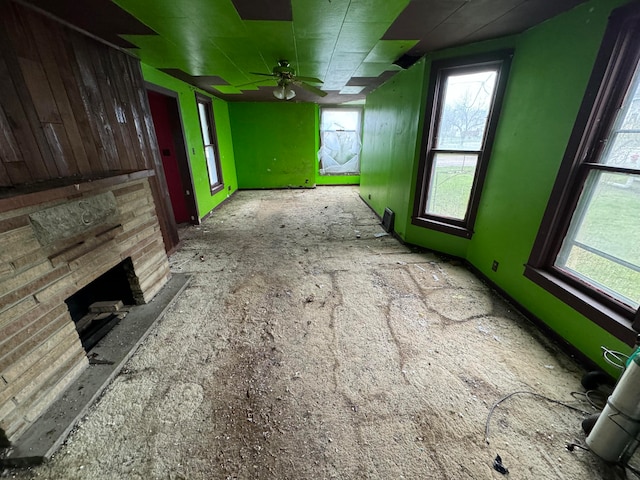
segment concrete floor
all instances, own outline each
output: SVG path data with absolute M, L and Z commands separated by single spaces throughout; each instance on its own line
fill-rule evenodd
M 584 479 L 613 478 L 614 473 L 589 452 L 566 450 L 567 442 L 585 442 L 580 424 L 584 414 L 529 394 L 519 394 L 503 402 L 491 416 L 489 442 L 485 442 L 485 425 L 492 405 L 505 396 L 517 391 L 536 392 L 590 413 L 590 404 L 570 392 L 580 390 L 581 368 L 544 338 L 529 323 L 460 264 L 404 246 L 385 233 L 354 187 L 324 187 L 311 190 L 240 191 L 200 226 L 182 229 L 183 247 L 169 259 L 174 272 L 192 274 L 190 283 L 53 459 L 39 468 L 4 473 L 15 478 L 122 479 L 489 479 L 506 478 L 492 467 L 498 453 L 513 479 Z

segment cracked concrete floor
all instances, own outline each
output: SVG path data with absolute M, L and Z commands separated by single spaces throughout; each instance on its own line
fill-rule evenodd
M 54 458 L 42 467 L 9 473 L 17 478 L 84 479 L 504 479 L 491 465 L 498 453 L 514 479 L 571 479 L 612 478 L 608 468 L 587 452 L 565 450 L 566 442 L 583 442 L 580 413 L 532 396 L 518 395 L 501 404 L 492 415 L 489 446 L 485 441 L 485 421 L 494 402 L 515 391 L 532 391 L 589 411 L 589 405 L 569 393 L 580 388 L 581 368 L 542 337 L 524 319 L 460 264 L 404 246 L 389 236 L 375 237 L 384 230 L 353 187 L 323 187 L 311 190 L 241 191 L 200 226 L 182 229 L 183 247 L 169 259 L 173 271 L 193 274 L 192 281 Z

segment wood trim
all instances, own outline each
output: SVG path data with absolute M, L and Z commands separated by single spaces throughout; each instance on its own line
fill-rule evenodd
M 549 292 L 587 318 L 630 346 L 635 345 L 638 333 L 632 329 L 630 320 L 627 316 L 612 308 L 610 302 L 599 301 L 592 295 L 587 294 L 580 289 L 556 275 L 545 270 L 536 268 L 526 265 L 524 276 Z
M 412 220 L 414 225 L 466 238 L 472 237 L 481 194 L 487 170 L 502 105 L 513 54 L 513 50 L 501 50 L 495 52 L 471 56 L 445 59 L 432 62 L 430 69 L 429 82 L 424 118 L 428 118 L 422 133 L 416 192 Z M 433 140 L 437 134 L 437 128 L 440 118 L 442 98 L 439 90 L 443 75 L 448 70 L 458 70 L 466 72 L 472 72 L 488 65 L 498 65 L 498 73 L 492 106 L 489 114 L 482 151 L 478 156 L 477 165 L 465 219 L 461 220 L 426 214 L 424 212 L 430 175 L 433 165 L 434 151 Z
M 197 200 L 195 194 L 195 185 L 193 179 L 193 175 L 188 148 L 186 141 L 183 116 L 178 92 L 173 91 L 164 87 L 145 81 L 145 88 L 149 91 L 163 95 L 170 98 L 175 101 L 175 116 L 170 115 L 172 134 L 175 146 L 175 151 L 179 170 L 183 186 L 190 190 L 190 195 L 185 195 L 185 201 L 188 207 L 190 216 L 193 217 L 192 224 L 196 225 L 200 224 L 199 210 Z
M 79 196 L 91 191 L 104 189 L 114 185 L 130 182 L 144 178 L 153 177 L 156 173 L 152 170 L 144 170 L 135 172 L 121 174 L 93 180 L 87 178 L 69 179 L 65 179 L 65 185 L 51 188 L 46 188 L 47 183 L 38 185 L 41 189 L 21 194 L 18 189 L 15 195 L 7 198 L 0 198 L 0 214 L 11 210 L 23 208 L 42 203 L 60 200 L 72 196 Z
M 595 139 L 609 126 L 611 120 L 607 123 L 599 121 L 603 115 L 610 117 L 617 107 L 622 98 L 614 99 L 612 95 L 619 82 L 612 82 L 611 75 L 619 69 L 622 62 L 620 47 L 630 48 L 629 42 L 620 42 L 619 34 L 625 23 L 633 18 L 628 6 L 614 11 L 601 45 L 570 138 L 535 241 L 528 263 L 536 268 L 550 263 L 558 250 L 567 230 L 571 217 L 564 212 L 575 210 L 584 180 L 588 172 L 580 167 L 584 160 L 593 157 L 595 150 L 590 150 L 590 145 L 597 143 Z M 636 3 L 635 10 L 639 10 Z
M 208 165 L 206 166 L 210 185 L 210 193 L 212 196 L 224 188 L 224 181 L 222 172 L 221 163 L 215 119 L 215 115 L 213 107 L 213 100 L 212 98 L 197 92 L 195 92 L 196 101 L 197 105 L 201 103 L 209 106 L 207 111 L 210 134 L 212 143 L 215 153 L 215 159 L 218 178 L 218 183 L 214 185 L 211 185 L 211 180 L 209 176 Z M 206 146 L 203 139 L 203 149 L 205 157 L 205 162 L 207 165 L 206 152 Z M 198 109 L 198 115 L 200 115 L 199 108 Z
M 634 345 L 640 322 L 640 310 L 634 311 L 628 306 L 554 267 L 554 263 L 568 230 L 592 164 L 598 158 L 604 145 L 603 139 L 607 136 L 622 102 L 640 57 L 640 4 L 636 2 L 614 10 L 606 30 L 557 176 L 524 272 L 526 277 L 629 345 Z

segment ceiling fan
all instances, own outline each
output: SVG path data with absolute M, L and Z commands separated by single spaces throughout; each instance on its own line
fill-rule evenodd
M 297 76 L 287 60 L 281 58 L 273 69 L 271 73 L 267 73 L 249 72 L 256 75 L 272 77 L 277 80 L 277 85 L 273 91 L 273 95 L 280 100 L 289 100 L 295 97 L 296 93 L 292 86 L 298 86 L 318 96 L 323 97 L 327 95 L 327 93 L 309 83 L 316 83 L 323 84 L 322 80 L 312 77 Z M 262 80 L 251 84 L 261 83 L 267 80 Z M 245 86 L 241 84 L 239 87 Z

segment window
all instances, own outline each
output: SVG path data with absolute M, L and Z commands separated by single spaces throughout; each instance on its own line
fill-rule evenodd
M 362 108 L 328 108 L 322 107 L 320 122 L 320 149 L 318 153 L 320 175 L 360 175 L 361 126 Z
M 210 191 L 212 195 L 222 189 L 224 185 L 222 180 L 218 149 L 213 116 L 212 102 L 210 98 L 202 95 L 196 94 L 200 124 L 203 141 L 210 187 Z
M 544 287 L 619 338 L 634 343 L 635 334 L 630 327 L 640 325 L 640 249 L 637 242 L 640 236 L 640 88 L 640 9 L 637 4 L 616 10 L 612 15 L 544 217 L 525 272 L 527 277 Z
M 416 200 L 413 218 L 414 224 L 470 238 L 473 232 L 473 226 L 492 144 L 511 58 L 511 52 L 500 52 L 495 54 L 472 58 L 438 61 L 432 62 L 427 104 L 427 109 Z

